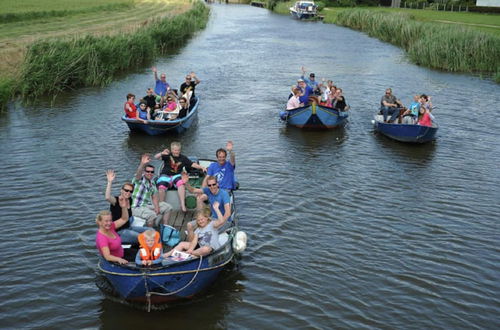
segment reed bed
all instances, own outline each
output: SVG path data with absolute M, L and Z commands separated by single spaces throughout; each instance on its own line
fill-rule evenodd
M 103 86 L 109 83 L 116 74 L 127 69 L 138 67 L 152 60 L 172 47 L 178 47 L 197 31 L 205 26 L 208 20 L 209 9 L 202 3 L 197 1 L 193 3 L 193 8 L 187 12 L 176 16 L 154 21 L 132 33 L 110 36 L 87 36 L 83 38 L 73 38 L 69 40 L 48 40 L 36 42 L 29 47 L 22 67 L 19 90 L 23 99 L 29 96 L 34 98 L 46 94 L 51 94 L 55 95 L 65 90 L 79 87 L 92 86 Z
M 481 73 L 491 75 L 497 80 L 500 74 L 500 37 L 466 27 L 456 26 L 451 26 L 443 24 L 413 21 L 411 15 L 400 13 L 388 13 L 359 9 L 342 10 L 335 16 L 335 23 L 365 32 L 369 35 L 401 47 L 407 51 L 409 58 L 417 64 L 437 69 L 459 72 Z

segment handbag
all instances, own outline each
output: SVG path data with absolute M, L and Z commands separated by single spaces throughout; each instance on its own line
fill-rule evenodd
M 167 225 L 162 225 L 161 230 L 161 238 L 163 243 L 171 247 L 176 246 L 180 241 L 180 234 L 178 230 L 171 226 Z

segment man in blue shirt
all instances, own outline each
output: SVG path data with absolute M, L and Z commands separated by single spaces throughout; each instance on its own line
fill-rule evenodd
M 164 72 L 160 75 L 160 79 L 158 79 L 157 69 L 156 67 L 152 67 L 152 71 L 154 72 L 155 83 L 156 82 L 154 91 L 156 96 L 165 96 L 170 89 L 170 87 L 166 80 L 166 76 Z
M 310 97 L 313 91 L 311 87 L 307 85 L 303 79 L 298 79 L 298 86 L 301 90 L 302 94 L 299 98 L 300 103 L 306 104 L 305 105 L 310 103 L 309 101 L 309 97 Z
M 230 190 L 234 190 L 236 187 L 236 182 L 234 174 L 235 166 L 235 154 L 233 151 L 233 141 L 228 141 L 226 145 L 226 149 L 220 148 L 216 151 L 217 162 L 214 162 L 210 164 L 207 170 L 207 175 L 204 180 L 202 185 L 203 187 L 207 186 L 207 181 L 208 176 L 212 176 L 216 177 L 218 184 L 221 189 Z M 229 161 L 227 161 L 227 156 L 228 152 L 230 156 Z
M 219 209 L 223 216 L 223 221 L 227 221 L 231 215 L 230 197 L 228 192 L 223 189 L 220 189 L 217 180 L 214 176 L 208 176 L 206 181 L 208 186 L 200 189 L 192 187 L 189 183 L 189 177 L 187 173 L 183 172 L 182 179 L 185 183 L 186 188 L 192 193 L 199 195 L 197 199 L 197 209 L 199 210 L 203 209 L 204 205 L 204 199 L 202 198 L 205 194 L 209 202 L 212 214 L 212 218 L 217 219 L 217 215 L 213 208 L 213 204 L 216 200 L 219 204 Z M 195 228 L 196 221 L 192 221 L 187 224 L 188 237 L 187 240 L 190 240 L 194 232 Z

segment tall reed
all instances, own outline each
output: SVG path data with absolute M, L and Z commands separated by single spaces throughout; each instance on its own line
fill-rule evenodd
M 11 98 L 13 93 L 14 87 L 14 79 L 2 77 L 0 77 L 0 113 L 4 111 L 6 108 L 7 103 Z
M 139 66 L 152 60 L 159 54 L 169 49 L 183 44 L 195 32 L 205 26 L 208 19 L 209 10 L 203 3 L 195 1 L 192 9 L 183 14 L 155 21 L 143 27 L 132 33 L 113 36 L 89 36 L 67 40 L 59 40 L 55 39 L 36 42 L 29 47 L 23 64 L 21 68 L 21 76 L 19 89 L 23 97 L 37 97 L 44 94 L 57 94 L 67 89 L 88 86 L 102 86 L 110 82 L 114 75 L 121 71 Z
M 433 23 L 414 21 L 410 15 L 399 13 L 374 12 L 369 10 L 357 9 L 351 9 L 338 12 L 334 23 L 363 31 L 374 37 L 401 47 L 407 51 L 410 59 L 419 65 L 451 71 L 484 73 L 489 74 L 499 74 L 500 68 L 500 38 L 490 34 L 464 27 Z

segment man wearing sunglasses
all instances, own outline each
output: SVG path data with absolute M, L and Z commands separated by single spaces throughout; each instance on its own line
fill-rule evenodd
M 219 209 L 223 216 L 223 222 L 227 221 L 231 215 L 230 197 L 227 191 L 219 188 L 216 177 L 212 176 L 207 176 L 206 182 L 208 186 L 200 189 L 192 187 L 189 183 L 189 177 L 187 173 L 183 171 L 182 175 L 182 179 L 185 183 L 186 188 L 192 193 L 197 194 L 197 209 L 199 210 L 203 209 L 206 198 L 202 199 L 205 194 L 208 199 L 211 210 L 211 216 L 214 220 L 218 218 L 213 206 L 216 201 L 219 205 Z M 187 223 L 188 239 L 189 241 L 194 232 L 196 222 L 195 220 Z
M 107 184 L 105 192 L 105 198 L 110 204 L 110 211 L 112 215 L 112 220 L 114 221 L 121 218 L 122 214 L 122 210 L 118 202 L 120 197 L 124 198 L 127 202 L 128 206 L 129 221 L 119 228 L 117 232 L 120 236 L 123 243 L 131 244 L 138 243 L 138 235 L 148 229 L 148 227 L 144 227 L 143 224 L 134 223 L 134 219 L 132 215 L 131 204 L 132 206 L 132 198 L 131 198 L 134 187 L 132 183 L 126 182 L 122 185 L 119 196 L 113 196 L 111 193 L 112 183 L 115 178 L 115 171 L 111 169 L 106 171 L 107 180 Z
M 132 194 L 132 213 L 135 217 L 139 217 L 145 219 L 148 226 L 159 225 L 160 221 L 163 225 L 167 225 L 172 207 L 170 204 L 159 200 L 157 187 L 154 178 L 155 167 L 149 163 L 151 159 L 149 155 L 146 154 L 141 157 L 141 161 L 132 182 L 134 185 L 134 190 Z

